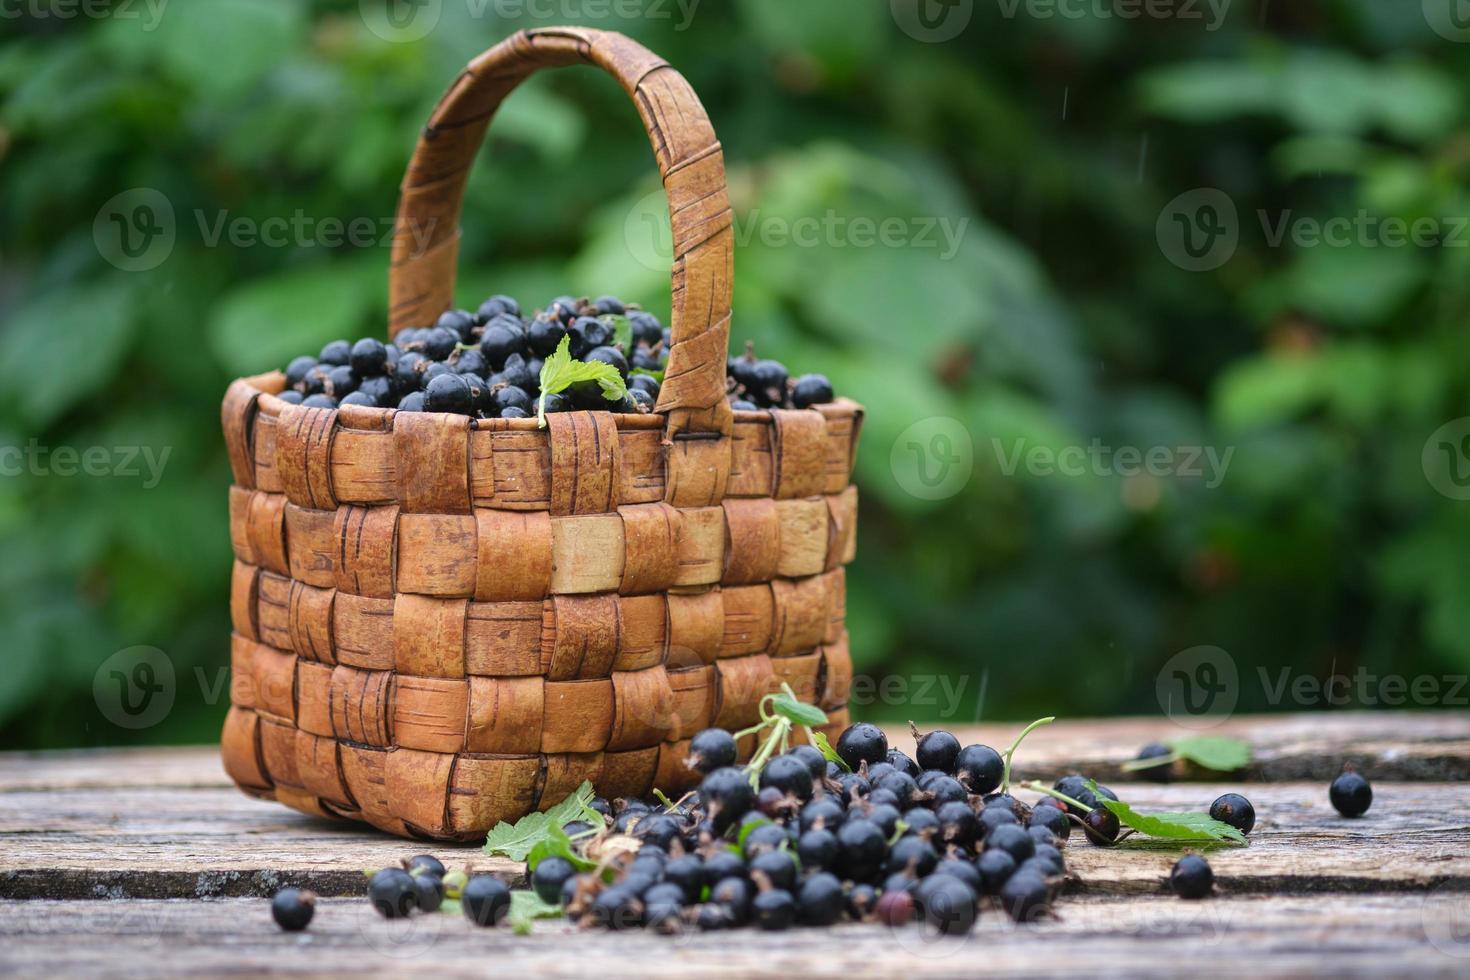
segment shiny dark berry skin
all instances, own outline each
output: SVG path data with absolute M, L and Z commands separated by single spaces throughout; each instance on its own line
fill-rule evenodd
M 513 297 L 497 294 L 486 299 L 479 307 L 476 316 L 482 323 L 502 314 L 508 314 L 519 317 L 521 311 L 518 303 Z
M 1173 777 L 1171 764 L 1162 764 L 1136 770 L 1136 774 L 1141 780 L 1157 783 L 1170 783 Z M 1143 747 L 1135 758 L 1139 761 L 1169 757 L 1174 754 L 1168 746 L 1158 743 L 1149 743 Z
M 543 358 L 547 357 L 554 353 L 562 339 L 567 336 L 566 325 L 558 319 L 538 317 L 527 325 L 526 331 L 527 345 L 531 352 Z
M 961 750 L 961 745 L 954 735 L 946 731 L 938 730 L 924 735 L 917 743 L 915 759 L 918 765 L 925 770 L 936 770 L 946 773 L 954 773 L 957 758 Z
M 531 398 L 525 391 L 518 387 L 508 385 L 503 387 L 496 387 L 490 391 L 490 402 L 495 413 L 503 417 L 506 410 L 514 408 L 528 413 L 533 406 Z
M 938 862 L 938 856 L 928 842 L 918 836 L 907 836 L 898 840 L 889 851 L 884 868 L 889 873 L 908 873 L 918 878 L 926 877 L 933 871 Z
M 1050 890 L 1045 880 L 1039 876 L 1028 873 L 1014 873 L 1001 887 L 998 893 L 1001 904 L 1013 920 L 1020 922 L 1033 922 L 1045 913 L 1050 903 Z
M 916 780 L 922 775 L 924 768 L 899 749 L 890 749 L 886 755 L 885 761 L 895 769 L 908 775 Z
M 472 388 L 464 376 L 451 373 L 446 373 L 432 379 L 425 389 L 426 407 L 429 412 L 457 414 L 469 414 L 473 406 Z
M 838 872 L 843 879 L 857 881 L 872 881 L 880 870 L 886 855 L 886 838 L 876 824 L 869 820 L 850 817 L 837 831 L 839 845 Z
M 381 407 L 390 407 L 395 399 L 392 380 L 384 376 L 366 377 L 359 386 L 357 393 L 363 394 L 372 399 L 374 403 Z
M 502 920 L 509 911 L 511 900 L 510 888 L 496 877 L 489 875 L 475 875 L 468 880 L 461 892 L 461 906 L 467 918 L 481 926 L 493 926 Z
M 456 352 L 450 363 L 452 370 L 461 374 L 473 374 L 483 378 L 487 377 L 491 372 L 489 361 L 478 348 L 469 348 Z
M 337 407 L 338 403 L 336 399 L 326 394 L 314 394 L 305 398 L 301 403 L 302 406 L 308 408 L 318 408 L 333 409 Z
M 627 378 L 627 383 L 630 390 L 642 390 L 646 392 L 656 400 L 661 390 L 659 382 L 652 376 L 645 374 L 632 374 Z
M 340 366 L 347 366 L 350 361 L 351 345 L 345 340 L 336 340 L 323 347 L 318 359 L 323 365 Z
M 940 820 L 934 811 L 922 806 L 916 806 L 904 812 L 901 819 L 907 826 L 906 834 L 921 836 L 926 836 L 930 839 L 939 839 L 940 829 Z
M 573 411 L 575 407 L 570 398 L 564 393 L 553 393 L 542 394 L 538 409 L 545 414 L 552 414 Z
M 701 773 L 708 773 L 716 769 L 734 765 L 737 757 L 737 744 L 732 734 L 727 730 L 716 728 L 701 730 L 690 741 L 687 763 L 690 767 Z
M 982 880 L 984 894 L 997 895 L 1001 887 L 1017 869 L 1018 863 L 1008 852 L 998 849 L 990 849 L 983 852 L 976 862 L 976 867 Z
M 486 323 L 481 334 L 479 348 L 490 364 L 498 368 L 503 365 L 511 354 L 524 354 L 528 349 L 528 340 L 527 333 L 518 317 L 503 315 L 495 318 Z
M 819 781 L 825 773 L 826 760 L 818 749 L 810 745 L 803 744 L 794 746 L 787 754 L 805 763 L 814 781 Z
M 931 928 L 944 935 L 964 935 L 970 932 L 976 922 L 978 896 L 968 883 L 953 876 L 936 874 L 922 881 L 912 892 L 918 916 Z
M 988 806 L 978 815 L 982 830 L 982 836 L 987 836 L 995 831 L 999 827 L 1007 825 L 1018 825 L 1019 821 L 1010 809 L 1002 807 Z
M 1216 799 L 1211 805 L 1209 812 L 1211 818 L 1230 825 L 1244 834 L 1249 834 L 1255 825 L 1256 817 L 1253 806 L 1248 799 L 1238 793 L 1227 793 Z
M 790 928 L 796 917 L 796 904 L 790 892 L 783 889 L 774 888 L 757 894 L 752 902 L 752 913 L 755 924 L 764 931 L 781 931 Z
M 810 770 L 806 762 L 789 754 L 783 754 L 770 759 L 764 767 L 759 778 L 761 787 L 772 787 L 801 801 L 805 802 L 811 798 L 813 791 L 813 783 Z
M 300 931 L 306 929 L 314 916 L 315 894 L 287 887 L 274 894 L 271 905 L 272 917 L 281 929 L 287 931 Z
M 1066 814 L 1058 807 L 1047 805 L 1039 805 L 1034 807 L 1027 823 L 1028 828 L 1044 827 L 1061 840 L 1065 841 L 1070 835 L 1071 823 Z
M 984 842 L 986 850 L 995 849 L 1002 850 L 1011 855 L 1018 864 L 1033 856 L 1035 852 L 1035 842 L 1028 832 L 1015 823 L 995 827 L 986 837 Z
M 545 311 L 548 315 L 558 317 L 569 323 L 577 317 L 580 307 L 580 303 L 575 297 L 567 296 L 561 296 L 553 299 L 547 306 Z
M 784 849 L 772 849 L 755 856 L 749 863 L 751 878 L 757 882 L 761 880 L 759 876 L 764 875 L 772 887 L 791 891 L 796 883 L 798 869 L 792 853 Z
M 551 903 L 556 903 L 559 899 L 566 881 L 575 875 L 576 870 L 570 861 L 563 857 L 553 855 L 542 858 L 531 873 L 531 887 L 542 900 Z
M 972 846 L 980 834 L 980 824 L 978 818 L 968 803 L 961 801 L 951 801 L 942 805 L 934 812 L 939 825 L 940 839 L 946 843 L 968 848 Z
M 1121 828 L 1117 816 L 1105 808 L 1098 807 L 1083 815 L 1082 819 L 1084 832 L 1091 843 L 1101 846 L 1111 846 L 1116 843 Z
M 1179 859 L 1171 871 L 1169 878 L 1170 887 L 1178 897 L 1186 899 L 1200 899 L 1208 896 L 1213 889 L 1214 879 L 1213 870 L 1203 857 L 1193 854 L 1189 854 Z
M 349 366 L 339 366 L 333 368 L 328 372 L 325 385 L 325 393 L 339 400 L 357 389 L 360 380 Z
M 628 399 L 641 415 L 654 411 L 656 399 L 647 392 L 641 389 L 629 389 Z
M 285 371 L 288 387 L 294 387 L 302 383 L 313 368 L 318 367 L 318 359 L 308 356 L 300 356 L 292 360 L 288 365 Z
M 1081 803 L 1088 807 L 1094 806 L 1096 798 L 1086 786 L 1087 778 L 1079 774 L 1072 774 L 1060 778 L 1053 785 L 1053 790 Z
M 796 894 L 797 916 L 802 924 L 813 926 L 830 926 L 839 920 L 844 910 L 845 898 L 840 880 L 830 873 L 818 872 L 805 879 Z
M 846 910 L 848 917 L 856 921 L 863 921 L 872 915 L 879 897 L 877 889 L 867 883 L 859 883 L 852 886 L 847 895 L 846 902 Z
M 388 354 L 386 345 L 373 338 L 364 338 L 359 340 L 350 348 L 349 365 L 355 373 L 364 378 L 381 375 L 388 366 Z
M 918 801 L 920 791 L 914 779 L 905 773 L 893 770 L 886 773 L 873 783 L 875 791 L 884 790 L 893 794 L 895 798 L 894 804 L 901 809 L 907 809 Z
M 423 353 L 432 360 L 439 361 L 444 361 L 453 353 L 461 338 L 455 331 L 441 327 L 435 327 L 423 335 L 422 346 Z
M 380 406 L 378 401 L 370 395 L 360 391 L 355 391 L 342 398 L 339 402 L 339 406 L 352 405 L 375 408 Z
M 370 901 L 379 914 L 389 919 L 407 917 L 417 905 L 417 891 L 413 876 L 401 868 L 389 868 L 378 871 L 370 880 L 368 893 Z
M 912 922 L 915 916 L 915 902 L 910 890 L 885 890 L 880 896 L 874 907 L 874 918 L 888 926 L 900 926 Z
M 1004 774 L 1004 761 L 998 752 L 989 746 L 976 744 L 963 747 L 956 756 L 953 770 L 955 776 L 970 793 L 982 795 L 993 791 L 999 786 Z
M 661 354 L 644 347 L 638 347 L 631 353 L 630 360 L 631 369 L 645 371 L 663 371 L 666 366 L 667 354 Z
M 423 412 L 427 410 L 426 403 L 426 399 L 424 393 L 420 391 L 414 391 L 404 396 L 399 402 L 397 407 L 399 411 L 414 412 Z
M 440 315 L 436 322 L 435 327 L 450 330 L 455 334 L 459 342 L 467 342 L 470 338 L 471 332 L 477 323 L 477 317 L 468 311 L 460 310 L 450 310 Z
M 858 723 L 849 727 L 840 734 L 835 747 L 838 754 L 849 767 L 855 772 L 864 761 L 871 766 L 884 761 L 888 751 L 887 739 L 881 729 L 871 723 Z
M 635 345 L 645 345 L 652 346 L 661 342 L 663 338 L 663 326 L 656 317 L 645 311 L 635 310 L 627 312 L 627 316 Z
M 600 315 L 621 315 L 625 313 L 627 307 L 619 298 L 609 295 L 604 295 L 593 301 L 592 305 Z
M 748 863 L 759 855 L 789 845 L 790 839 L 786 830 L 780 825 L 769 822 L 756 827 L 744 836 L 743 854 Z
M 799 409 L 832 402 L 835 397 L 833 386 L 827 378 L 820 374 L 809 374 L 799 377 L 793 384 L 790 395 L 792 404 Z
M 803 869 L 827 869 L 835 866 L 839 853 L 839 845 L 835 834 L 828 830 L 819 828 L 806 831 L 798 839 L 796 851 Z
M 288 390 L 281 393 L 278 397 L 283 401 L 289 404 L 299 405 L 303 403 L 305 397 L 298 391 Z
M 957 878 L 967 884 L 977 896 L 983 893 L 983 882 L 975 862 L 963 857 L 949 857 L 939 862 L 933 871 L 932 875 L 947 875 Z
M 755 794 L 744 772 L 732 766 L 719 768 L 706 775 L 699 788 L 699 795 L 717 831 L 722 831 L 750 811 L 755 801 Z
M 1060 875 L 1065 873 L 1065 860 L 1061 851 L 1054 845 L 1037 842 L 1035 854 L 1028 862 L 1044 861 L 1050 866 L 1053 874 Z
M 433 912 L 439 910 L 445 896 L 445 887 L 441 877 L 430 873 L 425 872 L 413 875 L 415 886 L 417 907 L 424 912 Z
M 814 800 L 802 808 L 800 815 L 800 828 L 803 832 L 815 829 L 825 829 L 834 832 L 843 822 L 847 815 L 841 804 L 828 795 Z
M 1363 776 L 1355 771 L 1349 770 L 1339 775 L 1329 787 L 1329 797 L 1333 806 L 1342 816 L 1351 818 L 1363 815 L 1370 808 L 1373 796 L 1370 784 Z
M 685 902 L 692 902 L 697 900 L 700 894 L 705 874 L 704 861 L 695 853 L 669 859 L 663 870 L 663 882 L 678 887 L 683 893 Z
M 617 884 L 600 892 L 593 900 L 589 913 L 592 922 L 614 931 L 633 928 L 642 925 L 645 910 L 642 901 L 632 889 Z
M 501 371 L 494 376 L 495 383 L 504 383 L 518 387 L 529 392 L 533 390 L 539 391 L 539 368 L 535 371 L 531 370 L 530 365 L 521 354 L 513 353 L 507 357 Z
M 575 358 L 581 359 L 594 349 L 611 344 L 613 339 L 613 328 L 602 320 L 594 317 L 581 317 L 574 320 L 566 330 L 570 339 L 570 351 Z
M 748 919 L 754 890 L 749 881 L 739 877 L 730 877 L 719 880 L 711 889 L 709 899 L 711 903 L 723 906 L 728 910 L 734 924 L 744 924 Z

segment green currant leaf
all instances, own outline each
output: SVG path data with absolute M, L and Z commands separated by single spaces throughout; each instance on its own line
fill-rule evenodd
M 1118 817 L 1120 823 L 1148 836 L 1168 840 L 1191 841 L 1227 841 L 1242 844 L 1247 844 L 1245 836 L 1238 829 L 1209 817 L 1207 813 L 1189 812 L 1170 812 L 1151 814 L 1143 814 L 1136 811 L 1127 803 L 1099 797 L 1098 802 Z
M 596 826 L 603 824 L 603 816 L 589 805 L 596 795 L 591 781 L 584 781 L 577 790 L 560 803 L 546 811 L 549 818 L 562 828 L 568 823 L 579 820 L 589 822 Z
M 526 858 L 527 869 L 533 871 L 544 858 L 551 856 L 558 856 L 567 859 L 579 870 L 589 870 L 597 865 L 574 851 L 570 839 L 562 827 L 553 822 L 547 828 L 545 836 L 532 847 Z
M 764 819 L 754 819 L 742 824 L 738 833 L 736 842 L 734 849 L 737 854 L 743 853 L 744 844 L 749 834 L 759 827 L 770 823 L 771 821 Z
M 845 771 L 852 772 L 851 768 L 834 749 L 825 733 L 813 730 L 809 733 L 813 743 L 827 761 L 835 763 Z
M 589 806 L 594 793 L 591 783 L 585 781 L 580 788 L 560 803 L 544 812 L 528 814 L 512 824 L 502 820 L 488 834 L 484 849 L 487 854 L 506 857 L 518 861 L 526 861 L 534 849 L 546 842 L 554 845 L 557 835 L 566 840 L 565 825 L 575 820 L 589 820 L 595 824 L 602 823 L 602 816 Z
M 615 367 L 607 363 L 577 361 L 572 358 L 569 348 L 569 338 L 564 336 L 555 351 L 544 360 L 540 376 L 541 394 L 537 402 L 537 415 L 540 426 L 545 427 L 544 399 L 546 395 L 560 393 L 575 384 L 592 381 L 597 382 L 606 401 L 620 401 L 628 395 L 626 385 Z
M 810 726 L 826 725 L 828 721 L 827 715 L 817 707 L 803 703 L 791 695 L 782 692 L 772 696 L 770 706 L 772 712 L 788 719 L 795 724 Z
M 623 315 L 608 314 L 602 317 L 604 321 L 610 323 L 613 329 L 613 343 L 626 353 L 631 353 L 633 348 L 631 323 L 627 317 Z
M 508 919 L 510 926 L 517 935 L 527 935 L 533 930 L 533 920 L 540 918 L 558 918 L 563 914 L 560 906 L 545 902 L 532 890 L 513 890 L 511 894 L 511 903 Z
M 641 368 L 632 368 L 629 375 L 644 375 L 652 378 L 662 385 L 665 375 L 664 370 L 652 370 Z
M 438 911 L 444 913 L 451 913 L 455 915 L 463 915 L 463 909 L 459 898 L 444 897 Z
M 1169 741 L 1169 747 L 1179 756 L 1207 769 L 1222 772 L 1231 772 L 1244 768 L 1250 763 L 1252 756 L 1251 746 L 1242 740 L 1220 736 L 1195 736 Z

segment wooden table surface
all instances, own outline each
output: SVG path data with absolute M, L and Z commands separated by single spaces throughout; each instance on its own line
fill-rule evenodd
M 975 932 L 965 939 L 935 939 L 916 928 L 851 925 L 770 935 L 747 930 L 675 937 L 580 932 L 557 920 L 540 922 L 530 937 L 476 928 L 460 917 L 431 914 L 389 924 L 367 906 L 363 872 L 425 849 L 357 826 L 319 820 L 240 795 L 225 779 L 213 747 L 0 754 L 0 976 L 405 973 L 596 976 L 934 976 L 1094 974 L 1158 976 L 1470 976 L 1470 714 L 1338 714 L 1236 718 L 1215 731 L 1249 739 L 1257 760 L 1238 780 L 1170 784 L 1125 783 L 1117 767 L 1147 741 L 1182 734 L 1163 721 L 1138 719 L 1061 723 L 1036 731 L 1018 755 L 1018 778 L 1051 778 L 1072 770 L 1095 774 L 1143 809 L 1204 809 L 1220 792 L 1238 788 L 1253 800 L 1259 819 L 1249 847 L 1211 851 L 1219 895 L 1202 903 L 1175 900 L 1163 882 L 1178 851 L 1139 844 L 1099 850 L 1075 835 L 1066 852 L 1071 876 L 1056 919 L 1020 928 L 987 907 Z M 273 926 L 265 898 L 285 884 L 305 885 L 325 896 L 308 933 L 287 935 Z M 1374 782 L 1375 804 L 1363 819 L 1343 820 L 1327 803 L 1327 784 L 1346 760 L 1356 763 Z M 520 877 L 523 869 L 468 848 L 431 847 L 449 862 Z M 1018 725 L 965 728 L 962 739 L 1006 745 Z M 891 744 L 911 751 L 912 738 L 894 727 Z

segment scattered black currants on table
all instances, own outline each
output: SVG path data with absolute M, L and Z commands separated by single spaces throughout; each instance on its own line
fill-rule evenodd
M 660 393 L 672 334 L 654 315 L 607 295 L 594 301 L 560 296 L 527 318 L 514 298 L 497 294 L 484 301 L 476 311 L 450 310 L 429 327 L 405 329 L 388 345 L 372 337 L 329 342 L 316 357 L 297 356 L 285 369 L 287 384 L 282 400 L 320 409 L 349 405 L 467 415 L 482 418 L 529 418 L 537 415 L 583 409 L 643 414 L 652 411 Z M 727 397 L 733 409 L 808 408 L 835 400 L 832 384 L 819 373 L 790 378 L 786 366 L 775 360 L 757 360 L 749 344 L 744 355 L 728 359 Z M 610 400 L 607 389 L 595 380 L 566 381 L 542 393 L 543 368 L 563 344 L 574 362 L 609 365 L 617 375 Z

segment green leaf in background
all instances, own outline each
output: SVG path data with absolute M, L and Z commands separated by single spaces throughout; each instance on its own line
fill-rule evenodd
M 1205 841 L 1230 842 L 1245 845 L 1247 841 L 1244 835 L 1234 827 L 1209 817 L 1207 813 L 1177 812 L 1143 814 L 1136 811 L 1127 803 L 1100 797 L 1098 801 L 1119 818 L 1120 823 L 1150 837 L 1168 840 L 1200 842 Z
M 513 890 L 511 894 L 511 903 L 508 919 L 510 925 L 516 935 L 527 935 L 533 931 L 533 920 L 540 918 L 559 918 L 562 914 L 561 906 L 544 902 L 533 890 Z
M 790 720 L 793 724 L 811 726 L 827 725 L 828 717 L 822 710 L 812 705 L 805 704 L 789 694 L 782 692 L 774 695 L 770 702 L 770 708 L 773 712 Z
M 1168 746 L 1179 756 L 1205 768 L 1220 772 L 1231 772 L 1245 768 L 1251 762 L 1252 752 L 1251 745 L 1243 740 L 1221 736 L 1193 736 L 1169 741 Z
M 134 295 L 128 282 L 120 277 L 46 296 L 18 312 L 0 335 L 0 402 L 12 402 L 32 425 L 45 426 L 106 385 L 126 354 L 134 332 Z
M 610 315 L 601 318 L 605 321 L 610 322 L 613 327 L 614 344 L 620 347 L 623 351 L 631 353 L 633 349 L 631 321 L 624 315 Z

